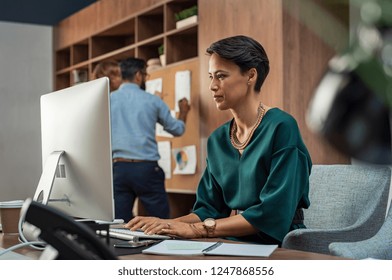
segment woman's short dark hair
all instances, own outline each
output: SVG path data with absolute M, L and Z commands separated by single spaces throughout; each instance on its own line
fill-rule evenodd
M 241 35 L 225 38 L 211 44 L 211 46 L 206 50 L 207 54 L 211 55 L 214 53 L 225 59 L 229 60 L 238 65 L 242 73 L 244 73 L 250 69 L 255 68 L 258 73 L 258 77 L 254 89 L 259 92 L 263 83 L 269 72 L 269 61 L 266 53 L 264 49 L 260 43 L 253 39 L 249 37 Z
M 146 66 L 146 62 L 142 59 L 132 57 L 124 60 L 120 63 L 122 79 L 131 81 L 134 79 L 135 75 L 138 71 L 142 71 Z

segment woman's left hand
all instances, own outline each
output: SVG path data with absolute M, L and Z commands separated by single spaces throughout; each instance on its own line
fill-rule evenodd
M 167 223 L 166 227 L 162 228 L 159 234 L 170 235 L 168 236 L 178 237 L 186 239 L 199 238 L 203 236 L 199 235 L 197 231 L 196 231 L 192 228 L 193 224 L 181 222 L 170 222 L 168 223 Z

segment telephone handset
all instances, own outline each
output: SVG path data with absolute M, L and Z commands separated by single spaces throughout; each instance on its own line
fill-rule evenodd
M 113 251 L 101 241 L 89 227 L 76 221 L 54 208 L 34 201 L 28 198 L 22 207 L 21 216 L 25 223 L 29 223 L 37 228 L 37 237 L 47 243 L 52 248 L 48 250 L 55 250 L 54 259 L 80 260 L 107 259 L 117 259 Z

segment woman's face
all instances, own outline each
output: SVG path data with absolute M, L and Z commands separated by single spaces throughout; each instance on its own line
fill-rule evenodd
M 239 67 L 231 61 L 224 59 L 214 53 L 210 56 L 209 65 L 210 89 L 213 95 L 214 100 L 218 109 L 223 110 L 232 109 L 241 104 L 241 100 L 246 96 L 250 88 L 248 85 L 248 81 L 249 77 L 246 73 L 242 74 Z

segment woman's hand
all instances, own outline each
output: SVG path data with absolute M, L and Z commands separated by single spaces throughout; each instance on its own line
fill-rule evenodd
M 163 228 L 160 232 L 160 234 L 168 235 L 174 237 L 178 237 L 186 239 L 201 238 L 206 236 L 203 234 L 203 230 L 199 230 L 196 226 L 195 224 L 186 223 L 182 222 L 169 222 L 166 227 Z
M 186 239 L 203 237 L 203 231 L 198 229 L 195 224 L 186 223 L 182 222 L 175 221 L 171 219 L 162 219 L 154 217 L 137 216 L 127 223 L 124 227 L 128 228 L 132 230 L 136 230 L 140 229 L 144 231 L 147 235 L 157 234 L 161 234 L 176 237 L 186 238 Z
M 150 234 L 154 234 L 165 227 L 170 220 L 166 219 L 162 219 L 154 217 L 150 217 L 138 216 L 128 222 L 124 227 L 128 228 L 131 230 L 137 230 L 142 229 L 145 233 L 150 232 L 154 232 Z

